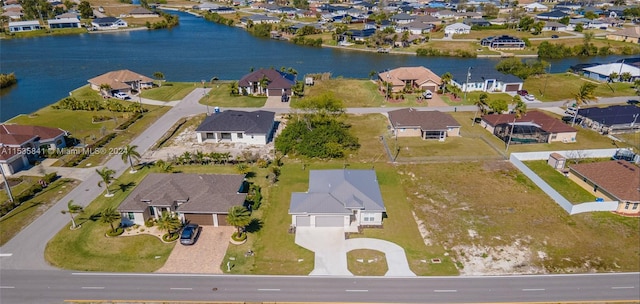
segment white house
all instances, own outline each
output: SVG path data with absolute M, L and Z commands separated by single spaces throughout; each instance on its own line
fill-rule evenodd
M 292 192 L 289 213 L 292 217 L 292 227 L 343 227 L 347 231 L 357 231 L 360 226 L 381 226 L 386 210 L 379 187 L 375 170 L 348 170 L 310 170 L 309 175 L 309 187 L 307 192 Z
M 118 18 L 112 17 L 105 17 L 103 18 L 98 18 L 94 19 L 91 23 L 94 29 L 97 30 L 110 30 L 117 29 L 122 27 L 126 27 L 128 26 L 127 22 L 124 21 Z
M 49 28 L 53 29 L 58 28 L 81 28 L 81 23 L 79 22 L 81 21 L 76 18 L 59 18 L 55 19 L 51 19 L 47 21 Z
M 9 22 L 9 31 L 13 33 L 17 32 L 21 32 L 37 30 L 41 29 L 41 27 L 39 21 L 35 20 L 30 20 L 32 21 L 25 21 Z
M 449 37 L 454 35 L 455 34 L 469 34 L 471 30 L 471 26 L 461 23 L 455 23 L 445 27 L 445 36 Z
M 549 10 L 550 9 L 546 6 L 542 4 L 535 2 L 533 3 L 527 4 L 523 6 L 523 7 L 525 11 L 530 13 L 533 12 L 545 12 Z
M 208 142 L 215 143 L 223 142 L 236 143 L 240 143 L 256 145 L 265 145 L 270 141 L 273 134 L 275 123 L 274 118 L 276 113 L 267 111 L 260 111 L 248 112 L 242 111 L 228 110 L 226 111 L 213 113 L 204 120 L 196 130 L 197 139 L 199 143 L 204 143 Z

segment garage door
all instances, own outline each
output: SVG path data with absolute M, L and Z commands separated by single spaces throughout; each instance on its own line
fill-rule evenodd
M 426 92 L 426 90 L 430 90 L 433 94 L 434 93 L 437 91 L 437 87 L 434 85 L 426 85 L 424 86 L 423 87 L 423 88 Z
M 228 226 L 227 219 L 227 214 L 217 214 L 218 224 L 218 226 Z
M 519 84 L 509 84 L 507 85 L 506 86 L 505 91 L 508 92 L 513 92 L 519 90 Z
M 344 225 L 344 217 L 342 216 L 316 216 L 316 227 L 343 227 Z
M 296 216 L 296 226 L 299 227 L 309 227 L 310 225 L 310 216 Z
M 213 220 L 213 216 L 210 214 L 185 214 L 185 221 L 189 223 L 193 223 L 201 225 L 214 225 Z
M 22 157 L 20 157 L 10 163 L 9 165 L 11 172 L 9 173 L 15 173 L 19 171 L 23 168 L 24 164 Z

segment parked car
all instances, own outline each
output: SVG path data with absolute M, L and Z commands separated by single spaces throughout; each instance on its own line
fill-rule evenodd
M 552 40 L 553 39 L 556 39 L 560 37 L 557 35 L 551 35 Z
M 120 92 L 117 92 L 113 94 L 113 97 L 123 100 L 127 100 L 132 98 L 128 95 L 128 94 Z
M 524 100 L 525 99 L 528 101 L 533 101 L 535 100 L 535 96 L 531 94 L 528 94 L 524 96 Z
M 525 96 L 528 95 L 528 91 L 526 90 L 519 90 L 518 89 L 517 94 L 521 96 Z
M 431 99 L 433 97 L 433 93 L 429 90 L 427 90 L 423 93 L 423 97 L 426 99 Z
M 180 243 L 183 245 L 193 245 L 196 241 L 199 235 L 200 230 L 198 224 L 187 224 L 183 229 L 180 236 Z

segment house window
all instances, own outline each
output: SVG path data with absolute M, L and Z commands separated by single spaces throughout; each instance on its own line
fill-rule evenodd
M 371 222 L 375 221 L 375 215 L 372 213 L 363 213 L 362 216 L 362 221 L 365 222 Z
M 557 138 L 557 134 L 552 134 L 551 139 L 551 140 L 555 140 Z
M 628 202 L 626 202 L 625 207 L 625 209 L 629 209 L 630 203 Z
M 149 212 L 151 216 L 155 216 L 155 209 L 151 206 L 149 206 Z
M 128 219 L 131 220 L 135 220 L 135 216 L 133 212 L 128 212 L 127 215 Z
M 243 137 L 243 133 L 237 133 L 237 137 L 238 139 L 242 139 Z
M 215 139 L 214 133 L 206 133 L 206 139 Z
M 638 203 L 634 203 L 633 206 L 633 208 L 631 209 L 636 210 L 637 209 L 639 204 Z

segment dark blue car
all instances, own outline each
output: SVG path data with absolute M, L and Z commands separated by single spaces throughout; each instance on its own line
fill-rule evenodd
M 199 225 L 197 224 L 189 224 L 184 227 L 184 228 L 181 233 L 180 239 L 180 243 L 183 245 L 193 245 L 196 241 L 199 234 Z

